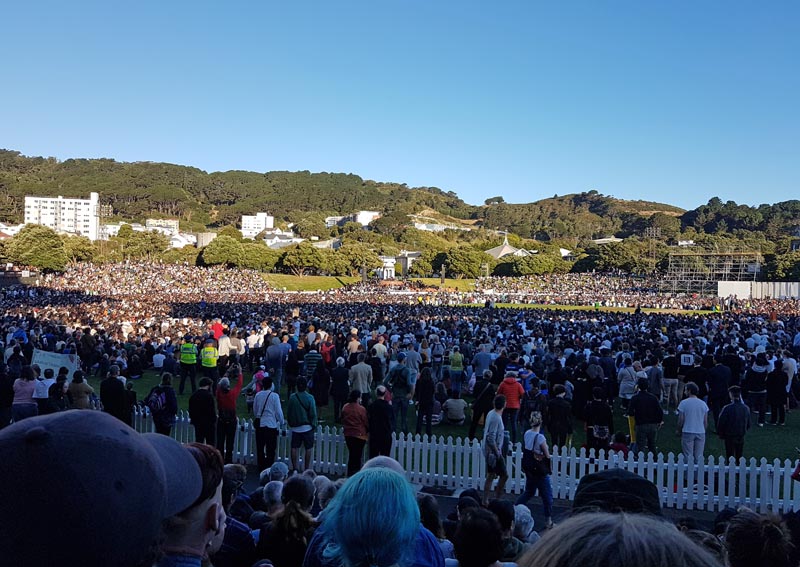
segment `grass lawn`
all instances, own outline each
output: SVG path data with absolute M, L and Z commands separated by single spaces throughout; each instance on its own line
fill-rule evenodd
M 308 276 L 300 277 L 288 274 L 266 274 L 264 277 L 272 288 L 279 290 L 284 288 L 288 291 L 326 291 L 342 287 L 349 284 L 357 283 L 361 279 L 357 277 L 312 276 Z
M 787 424 L 783 426 L 771 426 L 767 424 L 762 428 L 755 426 L 749 431 L 745 440 L 744 457 L 764 457 L 771 461 L 777 458 L 794 460 L 798 457 L 794 447 L 800 444 L 797 433 L 800 428 L 800 410 L 794 410 L 787 415 Z M 657 443 L 659 451 L 666 453 L 671 452 L 678 454 L 681 450 L 680 438 L 676 434 L 677 417 L 672 414 L 665 416 L 665 425 L 658 434 Z M 134 382 L 134 388 L 140 400 L 146 396 L 152 387 L 159 383 L 159 378 L 155 373 L 146 372 L 142 378 Z M 469 415 L 464 426 L 438 425 L 433 427 L 434 436 L 466 437 L 469 426 Z M 705 455 L 724 456 L 724 444 L 713 432 L 712 418 L 706 438 Z M 582 428 L 582 422 L 575 420 L 573 424 L 575 430 L 572 446 L 579 447 L 585 442 L 585 435 Z M 333 425 L 333 410 L 331 405 L 319 409 L 321 425 Z M 615 431 L 628 431 L 627 419 L 622 418 L 618 407 L 615 411 Z M 179 409 L 187 410 L 191 388 L 187 383 L 185 395 L 178 395 Z M 248 415 L 244 396 L 240 396 L 237 410 L 240 417 Z M 416 417 L 413 411 L 409 411 L 409 427 L 414 430 L 416 423 Z M 92 377 L 89 384 L 99 393 L 99 381 Z M 245 386 L 249 383 L 252 373 L 245 371 Z M 172 385 L 178 390 L 179 381 L 175 380 Z M 478 428 L 478 437 L 482 437 L 482 428 Z M 472 402 L 471 398 L 467 395 L 466 400 Z M 284 400 L 286 392 L 284 388 L 283 394 Z
M 440 278 L 410 278 L 414 281 L 422 282 L 424 285 L 432 287 L 442 287 L 446 289 L 452 289 L 461 292 L 470 292 L 475 290 L 475 279 L 451 279 L 449 278 L 445 279 L 445 283 L 442 286 Z

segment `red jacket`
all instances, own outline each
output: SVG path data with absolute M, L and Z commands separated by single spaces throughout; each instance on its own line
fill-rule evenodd
M 220 414 L 225 413 L 233 413 L 235 416 L 237 399 L 243 386 L 243 376 L 240 372 L 237 382 L 230 390 L 226 392 L 221 388 L 217 388 L 216 393 L 217 403 Z
M 497 389 L 497 395 L 504 395 L 507 401 L 505 406 L 509 409 L 520 409 L 520 403 L 525 394 L 524 389 L 514 377 L 506 377 Z

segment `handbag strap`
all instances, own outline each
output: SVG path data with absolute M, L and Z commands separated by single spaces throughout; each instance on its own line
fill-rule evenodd
M 261 411 L 258 417 L 259 421 L 263 416 L 263 412 L 264 413 L 267 406 L 268 401 L 270 397 L 273 392 L 274 391 L 270 390 L 267 396 Z

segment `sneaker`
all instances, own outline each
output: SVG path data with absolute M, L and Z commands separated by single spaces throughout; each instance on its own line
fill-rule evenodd
M 759 422 L 758 427 L 764 427 L 764 424 L 762 423 L 760 423 Z
M 545 524 L 545 529 L 552 529 L 554 526 L 555 528 L 555 524 L 552 520 L 548 520 Z
M 679 415 L 679 411 L 677 410 L 675 410 L 674 413 L 675 416 L 678 416 Z

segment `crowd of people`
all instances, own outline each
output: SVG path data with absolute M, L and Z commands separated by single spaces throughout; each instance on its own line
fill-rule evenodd
M 280 461 L 261 471 L 257 488 L 245 489 L 248 471 L 240 464 L 224 464 L 220 451 L 202 442 L 182 445 L 165 434 L 139 434 L 105 412 L 69 411 L 24 419 L 0 431 L 0 456 L 5 464 L 0 470 L 0 528 L 1 564 L 19 566 L 64 565 L 134 567 L 318 567 L 343 565 L 357 567 L 590 567 L 607 565 L 672 567 L 676 565 L 711 567 L 794 566 L 799 562 L 800 518 L 796 512 L 785 516 L 763 515 L 745 508 L 722 510 L 707 529 L 688 517 L 672 523 L 663 515 L 658 488 L 646 479 L 622 469 L 609 469 L 582 477 L 569 512 L 537 533 L 529 507 L 502 499 L 486 499 L 473 489 L 462 491 L 452 514 L 442 515 L 436 497 L 415 491 L 400 464 L 386 456 L 375 457 L 344 479 L 333 480 L 309 470 L 294 474 Z M 54 526 L 45 537 L 31 526 Z
M 552 534 L 572 535 L 585 528 L 576 518 L 554 527 L 548 462 L 552 448 L 570 444 L 575 428 L 583 428 L 588 449 L 655 452 L 666 412 L 676 412 L 685 456 L 696 459 L 703 455 L 706 435 L 711 429 L 724 440 L 728 457 L 740 458 L 750 426 L 784 425 L 786 412 L 798 403 L 799 311 L 774 302 L 704 314 L 469 308 L 456 301 L 425 301 L 418 295 L 366 284 L 325 294 L 291 294 L 268 289 L 257 273 L 128 263 L 114 268 L 80 265 L 60 276 L 44 276 L 38 287 L 2 289 L 0 332 L 4 353 L 0 374 L 0 451 L 19 452 L 6 474 L 17 474 L 51 460 L 64 460 L 47 473 L 63 482 L 98 484 L 97 495 L 121 503 L 141 491 L 165 503 L 136 502 L 141 521 L 165 526 L 166 537 L 144 529 L 127 543 L 141 552 L 110 564 L 135 565 L 134 557 L 161 565 L 190 565 L 206 556 L 218 565 L 250 565 L 268 559 L 276 566 L 339 564 L 388 566 L 403 562 L 440 567 L 445 560 L 476 567 L 510 560 L 522 565 L 589 565 L 589 558 L 548 545 Z M 355 517 L 353 502 L 368 502 L 380 485 L 389 488 L 398 510 L 407 503 L 404 481 L 361 471 L 364 457 L 386 463 L 394 432 L 430 433 L 437 422 L 460 426 L 473 439 L 481 426 L 487 474 L 484 493 L 474 495 L 475 509 L 437 527 L 429 501 L 395 516 L 382 509 L 369 517 Z M 238 402 L 243 395 L 255 423 L 258 470 L 284 469 L 275 459 L 278 436 L 291 435 L 291 454 L 285 473 L 246 498 L 240 493 L 243 472 L 232 463 Z M 516 524 L 525 525 L 502 499 L 507 451 L 521 440 L 527 487 L 516 504 L 522 509 L 536 493 L 543 502 L 548 533 L 527 556 L 520 552 L 531 532 L 516 542 L 509 539 Z M 331 405 L 349 449 L 348 481 L 340 483 L 307 474 L 321 408 Z M 130 452 L 133 442 L 149 469 L 135 480 L 97 472 L 105 484 L 81 468 L 114 465 L 113 447 Z M 742 513 L 741 522 L 770 540 L 772 549 L 791 549 L 786 521 Z M 187 449 L 168 443 L 180 398 L 186 395 L 197 442 Z M 649 543 L 626 534 L 628 516 L 600 517 L 594 521 L 626 547 L 632 562 Z M 32 360 L 36 350 L 79 356 L 79 370 L 41 368 Z M 136 404 L 153 414 L 157 436 L 135 436 L 128 430 Z M 8 504 L 49 480 L 40 476 L 3 484 Z M 395 547 L 370 532 L 376 520 L 399 523 Z M 131 385 L 146 371 L 159 373 L 159 384 L 139 400 Z M 698 535 L 694 539 L 707 547 L 717 540 L 717 558 L 746 557 L 725 541 Z M 174 487 L 168 473 L 189 465 L 198 466 L 197 481 Z M 20 550 L 9 565 L 46 564 L 47 547 L 39 547 L 26 558 Z M 46 512 L 84 530 L 79 513 L 89 513 L 86 501 L 68 517 L 56 506 Z M 496 532 L 503 556 L 469 546 Z M 40 491 L 26 513 L 53 504 L 54 495 Z M 242 561 L 225 563 L 225 550 L 252 547 Z M 677 553 L 684 536 L 672 530 L 661 537 Z M 91 440 L 97 447 L 80 459 L 64 458 Z M 5 545 L 36 547 L 22 538 L 0 542 Z M 86 382 L 89 376 L 102 379 L 97 392 Z M 105 530 L 121 520 L 98 517 Z M 615 414 L 629 425 L 615 430 Z M 80 555 L 84 547 L 72 545 L 69 552 Z M 422 533 L 419 517 L 431 519 Z M 693 561 L 704 556 L 692 546 Z

